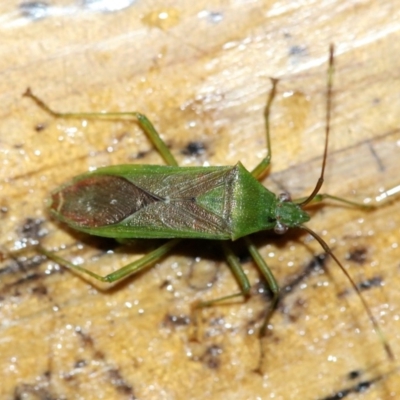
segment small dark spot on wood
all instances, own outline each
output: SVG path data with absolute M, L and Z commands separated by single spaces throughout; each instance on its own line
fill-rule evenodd
M 74 368 L 82 368 L 86 366 L 87 364 L 86 360 L 81 359 L 81 360 L 76 361 L 74 365 Z
M 352 261 L 361 265 L 364 264 L 367 258 L 368 251 L 367 250 L 365 247 L 359 247 L 350 251 L 346 257 L 347 260 Z
M 36 132 L 40 132 L 44 130 L 46 128 L 46 124 L 42 123 L 40 123 L 35 126 L 35 130 Z
M 19 8 L 22 16 L 28 18 L 32 20 L 38 20 L 44 18 L 48 15 L 48 10 L 49 6 L 46 2 L 36 1 L 30 1 L 32 2 L 26 1 L 28 2 L 24 2 L 20 3 Z
M 300 297 L 298 298 L 297 298 L 294 304 L 289 307 L 282 307 L 282 311 L 285 316 L 291 323 L 295 323 L 299 320 L 300 316 L 304 314 L 304 310 L 305 306 L 308 302 L 301 297 Z
M 349 372 L 348 377 L 351 381 L 352 380 L 356 379 L 361 376 L 362 372 L 357 370 L 355 370 L 350 372 Z
M 63 379 L 67 382 L 73 382 L 77 377 L 78 376 L 74 373 L 73 373 L 68 372 L 63 375 Z
M 355 390 L 356 393 L 360 393 L 364 392 L 370 388 L 372 384 L 372 382 L 368 381 L 363 381 L 365 382 L 360 382 L 357 386 Z
M 381 277 L 377 276 L 356 283 L 356 284 L 360 291 L 363 291 L 368 290 L 374 287 L 378 287 L 382 286 L 383 280 Z M 350 289 L 346 289 L 337 294 L 339 298 L 346 296 L 353 291 Z
M 189 142 L 184 149 L 181 150 L 181 154 L 188 156 L 198 156 L 204 154 L 206 150 L 206 146 L 201 142 Z
M 147 152 L 143 151 L 139 151 L 141 152 L 138 152 L 134 158 L 135 159 L 143 159 L 147 154 Z
M 93 354 L 93 358 L 96 360 L 104 360 L 105 358 L 105 357 L 104 353 L 100 350 L 96 350 Z
M 338 391 L 338 392 L 331 396 L 324 397 L 322 400 L 339 400 L 343 399 L 349 395 L 352 391 L 350 389 L 346 389 L 344 390 Z
M 371 142 L 368 142 L 368 147 L 371 153 L 373 158 L 375 161 L 379 171 L 382 172 L 386 171 L 385 170 L 385 163 L 383 159 L 381 158 L 379 154 L 376 150 L 374 146 Z
M 190 324 L 191 320 L 189 316 L 184 314 L 178 315 L 167 314 L 164 319 L 162 324 L 166 327 L 186 326 Z
M 60 397 L 54 395 L 46 388 L 41 386 L 48 385 L 48 382 L 40 384 L 21 384 L 16 387 L 14 391 L 13 399 L 16 400 L 32 399 L 49 400 L 55 400 Z
M 217 327 L 224 326 L 225 322 L 225 319 L 223 317 L 219 316 L 215 317 L 214 317 L 210 319 L 209 320 L 209 325 L 215 327 Z
M 302 273 L 286 284 L 281 290 L 281 297 L 285 296 L 290 293 L 294 291 L 294 289 L 298 287 L 307 277 L 311 275 L 315 272 L 321 272 L 325 269 L 325 265 L 327 257 L 328 256 L 324 253 L 314 257 L 305 267 Z
M 24 257 L 10 258 L 11 261 L 5 267 L 0 270 L 0 275 L 5 274 L 14 274 L 20 272 L 28 272 L 40 266 L 46 259 L 46 257 L 42 255 L 36 255 L 29 258 Z M 31 279 L 28 275 L 25 280 L 29 280 Z M 24 282 L 25 278 L 20 281 Z
M 290 56 L 297 55 L 303 55 L 307 54 L 307 50 L 306 46 L 293 45 L 295 46 L 291 46 L 289 50 L 289 54 Z
M 86 334 L 82 331 L 80 327 L 79 326 L 76 330 L 75 328 L 75 332 L 80 336 L 84 346 L 87 347 L 91 347 L 91 349 L 94 345 L 93 340 L 91 336 Z
M 378 287 L 382 286 L 382 278 L 378 276 L 376 276 L 358 283 L 358 287 L 361 291 L 368 290 L 374 287 Z
M 37 273 L 33 273 L 29 274 L 23 278 L 13 283 L 13 286 L 18 286 L 25 283 L 30 282 L 36 281 L 42 278 L 42 275 Z
M 22 226 L 19 231 L 20 235 L 24 239 L 29 240 L 33 240 L 37 241 L 42 237 L 43 237 L 47 234 L 47 230 L 42 227 L 44 221 L 43 219 L 39 219 L 27 218 L 24 222 Z
M 323 398 L 320 400 L 341 400 L 348 396 L 349 395 L 355 393 L 362 393 L 366 391 L 375 383 L 381 380 L 382 380 L 383 376 L 378 376 L 368 381 L 363 381 L 356 384 L 355 385 L 345 389 L 343 389 L 339 391 L 332 395 Z M 349 375 L 349 376 L 353 373 L 352 371 Z M 355 371 L 353 372 L 358 373 L 359 372 Z
M 218 369 L 220 365 L 220 358 L 219 358 L 222 353 L 222 349 L 220 346 L 216 345 L 212 345 L 208 347 L 204 353 L 200 358 L 200 359 L 208 368 L 213 369 Z
M 127 383 L 123 378 L 120 372 L 116 369 L 111 369 L 108 373 L 109 376 L 111 380 L 112 385 L 116 388 L 118 392 L 123 393 L 121 394 L 129 395 L 131 399 L 135 398 L 132 386 Z
M 42 285 L 39 285 L 34 288 L 33 287 L 32 293 L 39 296 L 46 296 L 48 294 L 48 290 L 46 286 Z
M 164 289 L 168 287 L 168 286 L 172 284 L 170 280 L 166 279 L 167 280 L 163 280 L 163 281 L 159 286 L 160 289 Z

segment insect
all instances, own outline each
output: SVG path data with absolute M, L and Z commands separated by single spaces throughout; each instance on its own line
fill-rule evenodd
M 106 276 L 99 275 L 83 267 L 72 263 L 45 249 L 39 250 L 49 258 L 73 270 L 103 282 L 115 282 L 144 269 L 166 255 L 183 239 L 207 239 L 220 241 L 227 262 L 240 285 L 240 292 L 200 304 L 206 306 L 238 296 L 249 296 L 251 286 L 242 266 L 231 248 L 231 242 L 243 238 L 248 251 L 268 284 L 272 294 L 271 305 L 260 331 L 260 337 L 265 334 L 266 328 L 279 299 L 279 286 L 267 264 L 249 236 L 256 232 L 273 229 L 277 234 L 283 234 L 290 228 L 303 229 L 316 239 L 327 254 L 331 256 L 346 276 L 360 299 L 389 357 L 393 358 L 391 350 L 367 304 L 355 283 L 323 239 L 304 224 L 311 219 L 304 209 L 308 204 L 328 198 L 356 206 L 363 205 L 326 194 L 319 194 L 324 178 L 329 136 L 334 62 L 334 49 L 331 45 L 328 67 L 325 146 L 320 176 L 314 189 L 307 198 L 292 201 L 287 193 L 276 195 L 263 186 L 258 180 L 266 173 L 271 161 L 271 147 L 269 121 L 271 106 L 277 90 L 278 81 L 272 78 L 272 87 L 265 110 L 267 155 L 252 171 L 248 171 L 240 162 L 233 166 L 211 167 L 179 167 L 176 160 L 147 117 L 137 112 L 107 113 L 62 113 L 54 111 L 28 89 L 25 94 L 36 102 L 43 109 L 55 117 L 62 118 L 121 118 L 135 119 L 168 165 L 120 165 L 103 167 L 78 176 L 52 192 L 50 199 L 50 211 L 54 217 L 75 229 L 93 235 L 114 238 L 169 239 L 166 243 L 139 259 Z

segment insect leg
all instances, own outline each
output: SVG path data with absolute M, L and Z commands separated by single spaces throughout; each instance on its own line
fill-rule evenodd
M 68 268 L 74 272 L 81 274 L 87 275 L 99 281 L 110 283 L 117 282 L 131 275 L 136 273 L 153 264 L 163 257 L 182 240 L 180 238 L 171 240 L 137 260 L 105 276 L 102 276 L 91 271 L 81 266 L 72 263 L 58 256 L 53 252 L 47 250 L 39 246 L 39 251 L 47 257 L 55 262 Z
M 227 241 L 222 241 L 221 244 L 227 261 L 234 275 L 240 286 L 241 291 L 236 293 L 207 301 L 202 301 L 194 305 L 196 308 L 207 307 L 214 305 L 216 303 L 231 299 L 239 296 L 243 296 L 248 297 L 250 290 L 250 283 L 236 255 L 234 254 Z
M 258 365 L 255 371 L 263 375 L 262 370 L 262 365 L 264 358 L 264 350 L 261 339 L 265 336 L 266 331 L 269 322 L 275 310 L 279 300 L 280 287 L 274 276 L 272 272 L 254 244 L 248 236 L 244 238 L 246 246 L 255 263 L 256 263 L 259 269 L 267 283 L 270 290 L 272 294 L 272 300 L 268 312 L 267 312 L 260 330 L 259 332 L 259 336 L 260 356 L 258 361 Z
M 339 197 L 328 194 L 319 194 L 314 197 L 310 204 L 318 203 L 328 199 L 338 202 L 346 204 L 354 207 L 368 209 L 374 209 L 382 206 L 393 201 L 399 195 L 400 191 L 400 184 L 393 187 L 382 192 L 378 195 L 370 199 L 365 203 L 354 201 Z M 293 201 L 296 203 L 300 203 L 306 198 L 301 198 Z
M 178 162 L 172 154 L 166 144 L 161 138 L 159 134 L 150 121 L 145 115 L 138 113 L 134 113 L 137 119 L 139 124 L 142 128 L 154 146 L 168 165 L 178 166 Z
M 194 336 L 197 340 L 198 336 L 198 328 L 199 322 L 198 313 L 200 308 L 209 307 L 217 303 L 225 301 L 236 297 L 243 296 L 248 297 L 250 290 L 250 283 L 237 257 L 233 252 L 228 242 L 222 240 L 221 244 L 227 261 L 234 275 L 240 286 L 241 291 L 233 294 L 210 300 L 206 301 L 199 301 L 192 304 L 192 309 L 194 313 L 194 321 L 195 331 Z
M 106 112 L 102 113 L 98 112 L 80 113 L 69 113 L 71 112 L 63 113 L 57 112 L 52 109 L 42 100 L 34 94 L 28 88 L 24 94 L 24 96 L 30 98 L 41 108 L 55 117 L 60 118 L 69 118 L 76 119 L 74 118 L 101 119 L 110 119 L 131 120 L 136 120 L 147 136 L 148 138 L 160 154 L 168 165 L 172 165 L 177 166 L 178 164 L 176 160 L 148 118 L 144 115 L 138 112 Z
M 254 261 L 257 265 L 260 271 L 265 279 L 272 294 L 272 299 L 270 307 L 267 313 L 260 331 L 260 337 L 264 336 L 269 321 L 274 312 L 278 302 L 280 289 L 278 283 L 275 278 L 272 272 L 263 258 L 254 244 L 249 237 L 245 237 L 244 239 L 248 250 Z
M 262 177 L 268 169 L 271 161 L 272 155 L 270 135 L 270 112 L 273 100 L 276 94 L 276 90 L 278 82 L 278 79 L 271 78 L 272 88 L 268 98 L 267 104 L 264 112 L 265 120 L 266 140 L 267 154 L 265 158 L 251 171 L 252 175 L 257 179 Z
M 276 307 L 279 297 L 279 285 L 268 266 L 249 237 L 244 237 L 245 243 L 248 250 L 267 282 L 272 294 L 272 301 L 261 328 L 259 335 L 260 339 L 264 336 L 269 321 Z M 229 242 L 221 242 L 227 261 L 241 288 L 240 292 L 219 298 L 194 304 L 194 308 L 197 309 L 214 305 L 215 303 L 231 299 L 240 296 L 248 297 L 250 290 L 250 283 L 238 259 L 230 247 Z M 261 371 L 261 365 L 264 355 L 262 346 L 260 341 L 260 353 L 261 355 L 258 366 L 256 370 Z M 199 319 L 195 316 L 195 322 Z M 197 321 L 195 325 L 197 326 Z
M 221 244 L 223 248 L 226 259 L 234 275 L 240 286 L 241 290 L 240 292 L 207 301 L 202 301 L 195 306 L 197 307 L 207 307 L 219 302 L 231 299 L 240 296 L 248 297 L 251 287 L 249 281 L 237 257 L 233 252 L 228 242 L 222 240 Z M 244 237 L 245 243 L 248 250 L 267 282 L 272 294 L 272 302 L 260 332 L 260 336 L 264 335 L 267 324 L 274 311 L 279 298 L 279 285 L 265 261 L 249 237 Z

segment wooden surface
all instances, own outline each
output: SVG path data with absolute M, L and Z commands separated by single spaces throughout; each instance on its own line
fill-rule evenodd
M 348 281 L 329 258 L 323 262 L 329 273 L 309 267 L 324 251 L 307 235 L 297 231 L 280 238 L 270 233 L 255 236 L 260 249 L 285 291 L 268 337 L 262 341 L 262 375 L 254 372 L 261 357 L 256 333 L 269 300 L 256 292 L 261 287 L 255 266 L 245 258 L 244 265 L 254 287 L 250 301 L 202 310 L 197 343 L 193 339 L 190 305 L 196 300 L 213 298 L 237 291 L 237 286 L 220 253 L 219 247 L 207 242 L 188 242 L 154 267 L 106 292 L 37 255 L 29 246 L 39 239 L 46 248 L 67 247 L 61 254 L 77 262 L 87 260 L 91 269 L 107 274 L 153 246 L 142 242 L 134 249 L 74 233 L 48 217 L 45 201 L 50 191 L 74 175 L 99 166 L 122 163 L 162 163 L 135 123 L 56 120 L 21 95 L 28 86 L 58 111 L 140 110 L 150 117 L 182 165 L 225 165 L 241 161 L 250 169 L 265 155 L 263 110 L 270 87 L 269 76 L 281 78 L 279 92 L 272 113 L 272 169 L 264 183 L 275 190 L 288 189 L 295 198 L 309 194 L 318 177 L 323 145 L 326 66 L 329 42 L 337 45 L 332 132 L 325 192 L 361 201 L 399 183 L 400 107 L 400 55 L 399 8 L 396 1 L 254 1 L 194 2 L 138 1 L 116 12 L 95 11 L 94 5 L 106 7 L 107 3 L 57 1 L 35 9 L 10 0 L 1 5 L 0 88 L 0 189 L 2 262 L 0 272 L 0 398 L 81 399 L 387 399 L 400 397 L 398 362 L 400 358 L 399 202 L 395 202 L 370 213 L 336 205 L 315 208 L 308 226 L 323 236 L 356 281 L 384 331 L 398 360 L 389 362 L 381 344 Z M 191 155 L 184 151 L 192 141 L 204 147 L 202 154 Z M 17 257 L 15 250 L 29 248 Z

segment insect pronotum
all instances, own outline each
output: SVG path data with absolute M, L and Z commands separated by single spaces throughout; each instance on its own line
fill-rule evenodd
M 267 264 L 250 238 L 251 233 L 272 229 L 278 234 L 283 234 L 290 228 L 301 228 L 317 240 L 327 254 L 331 256 L 346 276 L 361 302 L 389 357 L 393 358 L 391 349 L 369 307 L 357 286 L 324 240 L 304 224 L 311 218 L 304 210 L 305 206 L 328 198 L 356 206 L 366 206 L 327 194 L 319 194 L 324 178 L 330 128 L 333 71 L 334 65 L 334 49 L 331 44 L 327 78 L 326 129 L 324 153 L 320 176 L 312 193 L 306 198 L 292 201 L 287 193 L 276 195 L 264 187 L 258 180 L 266 173 L 271 161 L 271 150 L 269 116 L 272 103 L 276 93 L 278 81 L 272 78 L 272 87 L 265 110 L 267 156 L 250 172 L 239 162 L 234 166 L 210 167 L 179 167 L 176 160 L 147 117 L 138 112 L 96 113 L 62 113 L 54 111 L 28 89 L 24 95 L 35 101 L 37 105 L 55 117 L 62 118 L 116 118 L 135 119 L 168 165 L 120 165 L 104 167 L 75 177 L 69 182 L 52 192 L 49 207 L 53 216 L 73 228 L 89 234 L 114 238 L 161 238 L 170 240 L 141 258 L 103 277 L 81 266 L 72 263 L 43 248 L 39 250 L 50 259 L 73 270 L 104 282 L 115 282 L 144 269 L 158 260 L 173 249 L 183 239 L 206 239 L 219 240 L 228 263 L 240 286 L 240 292 L 200 304 L 206 306 L 238 296 L 250 296 L 250 283 L 238 259 L 231 248 L 231 242 L 242 237 L 249 252 L 269 286 L 272 293 L 271 305 L 259 333 L 262 338 L 279 298 L 279 286 Z

